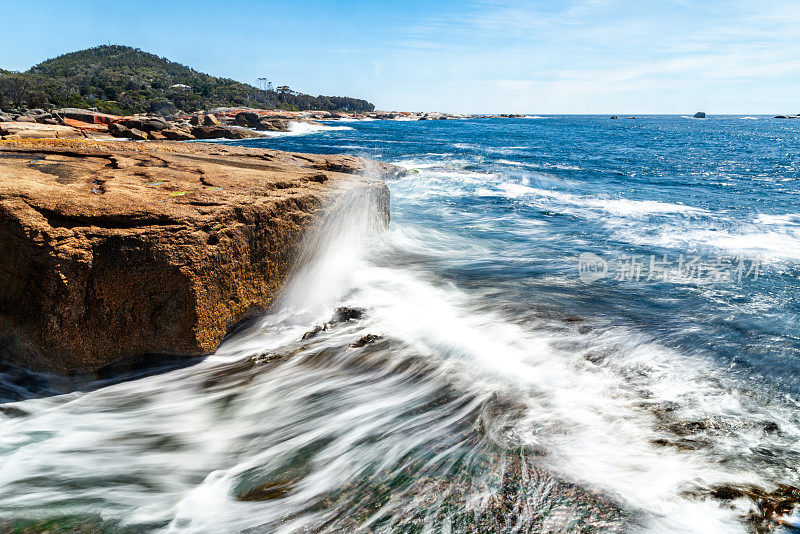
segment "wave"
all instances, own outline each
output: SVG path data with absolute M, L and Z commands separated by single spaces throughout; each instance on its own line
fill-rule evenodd
M 2 469 L 0 473 L 0 507 L 23 515 L 80 517 L 90 501 L 92 517 L 110 518 L 136 530 L 161 532 L 300 531 L 349 531 L 379 527 L 394 532 L 413 522 L 436 532 L 443 523 L 458 531 L 479 524 L 506 525 L 508 510 L 515 509 L 515 523 L 550 532 L 571 523 L 579 531 L 738 532 L 747 504 L 722 505 L 712 499 L 713 489 L 728 484 L 765 483 L 771 472 L 791 471 L 795 464 L 761 456 L 752 443 L 798 453 L 797 422 L 778 398 L 760 405 L 758 396 L 743 394 L 701 353 L 681 354 L 629 329 L 573 317 L 567 321 L 499 301 L 491 288 L 460 289 L 425 266 L 425 258 L 475 254 L 454 235 L 400 225 L 380 235 L 374 197 L 346 188 L 308 234 L 301 248 L 301 263 L 268 316 L 226 340 L 217 353 L 199 365 L 86 393 L 16 403 L 24 417 L 0 416 Z M 335 324 L 306 339 L 302 333 L 330 318 L 334 306 L 363 310 L 362 319 Z M 764 437 L 765 422 L 780 421 L 782 432 Z M 535 189 L 517 185 L 521 194 L 538 194 Z
M 510 198 L 519 198 L 525 196 L 531 196 L 554 200 L 563 206 L 573 206 L 597 209 L 613 214 L 623 216 L 644 216 L 658 214 L 704 215 L 709 213 L 706 209 L 681 204 L 677 204 L 648 200 L 635 200 L 596 195 L 594 196 L 574 194 L 545 189 L 536 188 L 517 183 L 503 182 L 498 187 L 500 193 Z
M 353 130 L 353 127 L 343 126 L 332 126 L 321 124 L 311 124 L 303 122 L 290 122 L 288 131 L 284 132 L 258 132 L 265 134 L 266 137 L 286 137 L 303 136 L 334 131 L 342 131 Z
M 776 225 L 791 226 L 800 225 L 800 214 L 782 214 L 778 215 L 774 214 L 759 214 L 757 218 L 753 221 L 756 223 L 766 225 Z
M 739 224 L 738 228 L 727 230 L 719 230 L 707 228 L 701 229 L 686 228 L 678 229 L 673 228 L 668 231 L 657 232 L 650 236 L 634 233 L 628 235 L 628 241 L 643 243 L 684 250 L 715 249 L 730 255 L 738 255 L 748 257 L 760 257 L 765 261 L 800 260 L 800 233 L 796 233 L 784 231 L 765 231 Z
M 502 159 L 498 159 L 496 163 L 507 165 L 537 169 L 576 170 L 583 170 L 581 167 L 569 164 L 563 164 L 540 162 L 541 163 L 523 162 L 514 160 Z

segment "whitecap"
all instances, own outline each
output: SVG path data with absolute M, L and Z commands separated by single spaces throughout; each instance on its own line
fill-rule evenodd
M 264 134 L 265 137 L 281 137 L 302 136 L 333 131 L 340 131 L 353 130 L 353 128 L 348 126 L 329 126 L 325 124 L 313 124 L 302 122 L 290 122 L 288 131 L 284 132 L 258 132 Z

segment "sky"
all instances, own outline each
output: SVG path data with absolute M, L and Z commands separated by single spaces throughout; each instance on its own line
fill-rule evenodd
M 511 113 L 690 114 L 700 110 L 713 114 L 740 113 L 757 114 L 800 113 L 800 0 L 619 0 L 529 1 L 503 0 L 421 1 L 341 0 L 245 1 L 73 1 L 0 0 L 3 32 L 0 68 L 22 71 L 49 57 L 101 44 L 126 44 L 183 63 L 200 71 L 254 84 L 259 76 L 310 94 L 341 95 L 367 99 L 383 110 L 434 111 L 461 113 Z

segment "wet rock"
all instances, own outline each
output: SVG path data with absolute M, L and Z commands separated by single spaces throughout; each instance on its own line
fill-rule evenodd
M 282 498 L 290 492 L 298 481 L 289 479 L 270 482 L 250 489 L 236 498 L 241 501 L 267 501 Z
M 311 339 L 317 336 L 320 332 L 327 331 L 328 325 L 327 323 L 322 325 L 317 325 L 311 330 L 304 333 L 301 339 L 304 340 Z
M 367 334 L 356 341 L 350 344 L 350 348 L 358 348 L 366 346 L 367 344 L 371 344 L 380 339 L 383 336 L 371 334 Z
M 706 118 L 706 113 L 704 112 L 696 112 L 693 117 L 696 118 Z
M 339 307 L 334 310 L 332 317 L 328 320 L 328 324 L 334 325 L 343 322 L 361 319 L 366 311 L 362 308 L 343 307 Z
M 725 502 L 747 499 L 756 504 L 756 510 L 748 514 L 744 519 L 753 526 L 756 532 L 768 532 L 773 530 L 776 525 L 786 524 L 786 517 L 792 514 L 795 509 L 800 505 L 800 488 L 784 484 L 780 484 L 769 490 L 751 484 L 724 484 L 715 486 L 709 489 L 689 492 L 690 496 L 703 498 L 708 497 Z
M 763 423 L 763 431 L 768 434 L 773 433 L 780 433 L 780 428 L 778 424 L 772 421 L 768 421 Z

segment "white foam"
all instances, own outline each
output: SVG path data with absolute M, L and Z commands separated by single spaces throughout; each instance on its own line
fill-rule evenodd
M 776 225 L 787 225 L 792 226 L 800 224 L 800 214 L 783 214 L 779 215 L 771 214 L 759 214 L 753 222 L 771 226 Z
M 313 124 L 302 122 L 290 122 L 288 131 L 284 132 L 258 132 L 263 134 L 267 137 L 283 137 L 302 136 L 333 131 L 340 131 L 353 130 L 353 127 L 343 126 L 331 126 L 323 124 Z
M 553 199 L 563 206 L 573 206 L 596 209 L 619 216 L 644 216 L 656 214 L 676 214 L 691 215 L 708 214 L 707 210 L 682 204 L 677 204 L 647 200 L 637 200 L 599 196 L 580 195 L 544 189 L 529 187 L 514 183 L 505 182 L 499 185 L 501 190 L 505 191 L 510 198 L 518 198 L 524 195 L 531 195 L 547 199 Z
M 541 162 L 537 163 L 527 162 L 522 162 L 514 160 L 502 159 L 498 159 L 496 163 L 507 165 L 537 169 L 550 170 L 550 169 L 565 170 L 582 170 L 582 168 L 574 165 L 564 164 L 557 164 Z

